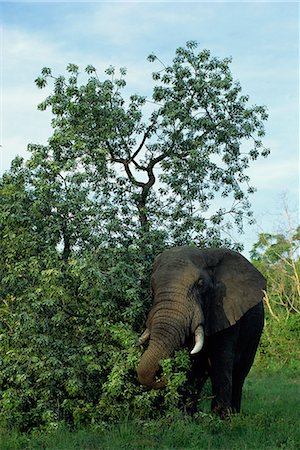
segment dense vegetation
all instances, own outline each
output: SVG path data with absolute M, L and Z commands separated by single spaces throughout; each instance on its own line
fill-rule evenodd
M 299 445 L 300 435 L 299 402 L 299 381 L 297 376 L 286 372 L 272 374 L 266 373 L 258 375 L 252 372 L 248 378 L 244 391 L 245 402 L 244 409 L 244 414 L 232 417 L 230 421 L 225 422 L 204 412 L 193 418 L 173 416 L 156 420 L 138 421 L 126 420 L 119 423 L 100 427 L 96 430 L 81 429 L 71 431 L 61 427 L 46 434 L 35 433 L 31 435 L 15 433 L 0 433 L 0 446 L 2 450 L 57 450 L 126 449 L 130 450 L 155 449 L 230 449 L 234 450 L 247 449 L 261 449 L 265 450 L 284 449 L 295 450 Z M 207 409 L 210 401 L 207 401 Z
M 53 90 L 38 108 L 51 108 L 53 132 L 47 146 L 29 144 L 31 156 L 27 162 L 17 157 L 0 181 L 0 359 L 0 420 L 4 427 L 27 431 L 36 428 L 50 430 L 62 424 L 73 427 L 88 426 L 95 430 L 130 416 L 141 421 L 173 415 L 179 406 L 184 410 L 180 395 L 190 361 L 184 349 L 162 365 L 169 382 L 164 392 L 147 392 L 136 382 L 135 369 L 141 350 L 135 346 L 138 334 L 142 329 L 150 300 L 148 289 L 151 264 L 154 256 L 166 246 L 192 243 L 200 246 L 223 245 L 240 248 L 240 244 L 230 240 L 230 230 L 235 227 L 242 231 L 243 220 L 251 220 L 249 197 L 254 190 L 244 172 L 253 159 L 269 154 L 260 141 L 264 134 L 263 122 L 267 117 L 264 106 L 248 106 L 248 96 L 242 95 L 240 85 L 234 81 L 229 68 L 230 60 L 211 57 L 206 49 L 196 54 L 196 44 L 191 42 L 184 48 L 178 48 L 171 66 L 164 65 L 152 54 L 149 61 L 161 65 L 155 74 L 152 100 L 138 95 L 127 96 L 124 69 L 117 78 L 113 68 L 109 68 L 102 82 L 93 66 L 86 67 L 87 80 L 82 84 L 78 66 L 69 64 L 66 77 L 53 75 L 47 67 L 36 81 L 38 87 L 48 89 L 53 81 Z M 285 236 L 262 235 L 253 251 L 253 260 L 272 282 L 268 297 L 268 323 L 260 357 L 264 366 L 270 365 L 270 354 L 277 364 L 296 364 L 294 346 L 299 327 L 295 318 L 299 310 L 299 261 L 296 250 L 299 239 L 299 229 L 285 248 L 280 246 Z M 278 293 L 278 285 L 285 287 Z

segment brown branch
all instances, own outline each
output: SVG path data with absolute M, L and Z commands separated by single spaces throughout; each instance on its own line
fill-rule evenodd
M 136 186 L 144 188 L 145 184 L 146 183 L 136 180 L 136 179 L 133 175 L 129 166 L 130 162 L 131 161 L 125 160 L 121 160 L 123 161 L 120 161 L 124 166 L 128 179 Z
M 155 178 L 154 171 L 153 173 L 154 166 L 160 162 L 168 156 L 167 153 L 164 153 L 150 161 L 146 169 L 148 176 L 148 182 L 144 184 L 143 193 L 142 191 L 142 196 L 144 195 L 145 199 L 147 196 L 149 191 L 154 184 L 156 179 Z
M 264 292 L 263 290 L 264 294 L 264 299 L 267 306 L 272 317 L 278 322 L 279 322 L 279 318 L 276 316 L 271 307 L 270 301 L 268 296 L 265 290 Z
M 137 156 L 143 147 L 146 141 L 149 136 L 151 130 L 151 126 L 149 126 L 143 137 L 143 138 L 139 146 L 136 151 L 135 151 L 130 159 L 130 163 L 131 161 L 132 163 Z

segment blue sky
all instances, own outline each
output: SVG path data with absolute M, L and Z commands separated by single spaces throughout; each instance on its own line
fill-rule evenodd
M 289 208 L 296 225 L 299 220 L 299 4 L 295 2 L 142 2 L 72 2 L 0 2 L 1 32 L 1 138 L 0 174 L 9 168 L 11 160 L 18 154 L 28 157 L 26 149 L 28 143 L 46 143 L 51 132 L 49 112 L 38 112 L 36 106 L 46 95 L 46 91 L 39 91 L 33 83 L 43 66 L 51 67 L 55 73 L 62 73 L 69 62 L 77 64 L 83 68 L 88 64 L 94 65 L 100 74 L 107 66 L 127 67 L 128 91 L 151 96 L 151 73 L 155 68 L 145 59 L 152 51 L 167 63 L 171 62 L 176 48 L 191 40 L 199 41 L 200 48 L 209 48 L 213 56 L 224 57 L 231 56 L 233 60 L 231 67 L 234 78 L 240 80 L 244 94 L 250 94 L 250 104 L 262 104 L 267 106 L 269 114 L 264 142 L 271 150 L 271 155 L 265 160 L 259 158 L 248 171 L 252 182 L 257 188 L 257 193 L 252 196 L 252 205 L 257 224 L 253 228 L 246 227 L 244 241 L 246 253 L 255 241 L 258 232 L 277 232 L 287 227 L 282 216 L 282 196 L 287 195 Z

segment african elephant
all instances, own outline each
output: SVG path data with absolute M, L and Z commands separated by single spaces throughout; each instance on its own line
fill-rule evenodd
M 211 409 L 222 417 L 231 412 L 240 412 L 242 389 L 244 381 L 252 365 L 264 325 L 263 292 L 266 288 L 265 279 L 257 269 L 239 253 L 226 249 L 202 249 L 191 247 L 176 247 L 166 250 L 157 256 L 154 262 L 151 284 L 153 304 L 147 319 L 146 330 L 139 339 L 140 344 L 150 341 L 148 347 L 142 356 L 137 369 L 138 379 L 141 384 L 149 388 L 158 389 L 163 388 L 166 384 L 164 380 L 155 380 L 158 373 L 160 361 L 172 355 L 175 350 L 194 341 L 191 352 L 192 364 L 192 371 L 198 381 L 200 389 L 209 375 L 211 380 L 213 397 Z

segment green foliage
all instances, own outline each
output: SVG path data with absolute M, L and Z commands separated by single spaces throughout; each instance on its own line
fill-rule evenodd
M 95 430 L 86 429 L 72 430 L 65 427 L 61 427 L 48 433 L 21 434 L 14 431 L 7 432 L 0 428 L 0 446 L 2 450 L 39 450 L 43 448 L 48 450 L 91 449 L 169 449 L 173 448 L 198 449 L 222 449 L 227 448 L 239 450 L 244 449 L 288 449 L 293 450 L 297 448 L 300 437 L 300 427 L 298 409 L 298 403 L 299 379 L 285 369 L 275 374 L 268 372 L 263 374 L 251 373 L 247 380 L 243 395 L 248 399 L 244 414 L 234 416 L 228 421 L 223 421 L 209 414 L 202 413 L 196 418 L 192 419 L 186 416 L 157 418 L 153 420 L 133 420 L 131 417 L 116 424 L 107 425 Z
M 88 261 L 70 261 L 69 266 L 64 268 L 64 263 L 58 260 L 55 267 L 46 267 L 36 275 L 35 284 L 19 295 L 4 299 L 4 313 L 1 319 L 1 338 L 2 359 L 0 381 L 2 388 L 0 418 L 25 430 L 34 426 L 45 424 L 49 427 L 54 426 L 61 420 L 76 424 L 92 422 L 95 417 L 100 418 L 97 412 L 99 399 L 105 396 L 106 390 L 113 398 L 117 391 L 112 391 L 115 374 L 119 375 L 120 383 L 125 382 L 129 369 L 133 378 L 134 365 L 140 353 L 133 347 L 137 336 L 132 329 L 134 320 L 141 310 L 142 306 L 136 291 L 139 287 L 133 286 L 123 291 L 131 266 L 126 266 L 127 271 L 115 264 L 112 271 L 102 272 L 100 267 Z M 119 277 L 117 284 L 114 277 L 117 273 Z M 104 411 L 100 416 L 108 415 L 108 411 Z M 123 365 L 125 356 L 128 364 Z M 121 298 L 120 289 L 124 294 Z
M 27 163 L 17 157 L 0 181 L 0 362 L 0 421 L 25 431 L 37 427 L 52 429 L 63 423 L 101 427 L 104 421 L 116 421 L 123 417 L 153 418 L 158 414 L 170 416 L 182 401 L 181 390 L 186 381 L 187 356 L 183 351 L 163 364 L 164 375 L 169 381 L 165 392 L 146 391 L 137 383 L 135 370 L 141 351 L 134 344 L 142 328 L 151 300 L 148 290 L 151 265 L 155 256 L 168 245 L 193 243 L 204 246 L 225 244 L 235 246 L 226 236 L 233 225 L 241 229 L 244 218 L 251 219 L 249 196 L 253 191 L 244 172 L 253 159 L 269 154 L 260 141 L 264 134 L 263 124 L 267 117 L 264 106 L 248 106 L 248 97 L 242 94 L 241 87 L 231 76 L 229 59 L 220 60 L 211 56 L 207 50 L 196 53 L 197 44 L 189 42 L 185 48 L 179 48 L 171 65 L 165 65 L 153 54 L 148 60 L 159 66 L 153 76 L 154 84 L 151 100 L 137 94 L 128 95 L 126 89 L 126 70 L 109 67 L 102 78 L 91 64 L 81 74 L 78 65 L 68 64 L 65 75 L 55 76 L 50 68 L 45 67 L 36 81 L 37 88 L 52 87 L 52 92 L 37 108 L 51 110 L 53 133 L 46 145 L 29 144 L 31 156 Z
M 149 57 L 149 61 L 160 65 L 159 71 L 153 73 L 154 84 L 151 102 L 153 110 L 149 113 L 149 103 L 147 98 L 137 95 L 127 95 L 124 68 L 117 74 L 113 66 L 104 71 L 109 78 L 102 81 L 94 67 L 88 66 L 85 71 L 88 76 L 85 84 L 80 84 L 79 68 L 71 63 L 67 68 L 68 75 L 55 77 L 49 68 L 44 68 L 36 83 L 41 88 L 53 82 L 53 92 L 38 107 L 43 110 L 49 107 L 53 114 L 52 124 L 54 131 L 47 147 L 33 145 L 29 146 L 38 167 L 56 179 L 56 189 L 64 195 L 55 212 L 69 224 L 68 230 L 73 245 L 78 242 L 74 236 L 77 222 L 84 219 L 72 211 L 71 198 L 77 192 L 83 205 L 91 197 L 98 213 L 96 235 L 101 227 L 110 228 L 110 239 L 132 238 L 136 233 L 136 219 L 144 231 L 160 231 L 170 244 L 194 241 L 201 245 L 225 242 L 225 233 L 235 225 L 242 229 L 243 219 L 250 220 L 251 215 L 248 197 L 254 190 L 244 172 L 251 162 L 260 155 L 267 156 L 268 150 L 264 148 L 261 139 L 264 134 L 263 122 L 268 118 L 263 106 L 248 106 L 248 96 L 242 95 L 239 83 L 234 81 L 230 69 L 230 59 L 221 60 L 210 56 L 210 52 L 206 50 L 196 53 L 197 46 L 196 42 L 188 42 L 185 48 L 178 48 L 172 64 L 168 66 L 160 62 L 154 54 Z M 245 140 L 250 140 L 251 144 L 248 151 L 244 148 Z M 212 206 L 214 199 L 217 205 L 221 201 L 222 207 Z M 159 188 L 155 188 L 157 177 L 160 183 Z
M 260 350 L 257 360 L 257 365 L 262 368 L 282 369 L 288 367 L 299 370 L 300 362 L 300 352 L 299 348 L 300 334 L 300 322 L 299 318 L 300 308 L 300 284 L 299 233 L 300 229 L 299 225 L 294 231 L 291 225 L 288 213 L 289 233 L 281 233 L 275 234 L 263 233 L 259 235 L 258 242 L 254 244 L 252 251 L 252 261 L 265 276 L 267 280 L 267 291 L 265 295 L 265 303 L 266 317 L 264 330 L 260 344 Z
M 277 234 L 263 233 L 259 234 L 259 238 L 258 242 L 254 244 L 251 252 L 251 256 L 254 261 L 271 265 L 276 263 L 280 263 L 284 258 L 289 258 L 296 254 L 300 246 L 300 226 L 298 226 L 296 230 L 290 232 L 290 236 L 286 236 L 285 234 Z
M 253 262 L 256 266 L 265 276 L 267 280 L 268 291 L 265 297 L 267 306 L 272 316 L 279 322 L 281 316 L 285 313 L 286 317 L 295 314 L 299 315 L 300 311 L 300 259 L 299 255 L 300 241 L 300 225 L 294 231 L 289 223 L 290 230 L 288 234 L 268 234 L 266 233 L 260 234 L 258 242 L 254 245 L 251 253 Z
M 268 369 L 281 370 L 287 367 L 296 371 L 299 371 L 300 367 L 300 351 L 299 347 L 300 333 L 300 324 L 299 315 L 293 314 L 288 317 L 284 314 L 278 315 L 279 320 L 274 320 L 268 310 L 266 310 L 266 318 L 264 330 L 260 343 L 259 350 L 256 360 L 256 365 L 262 370 Z

